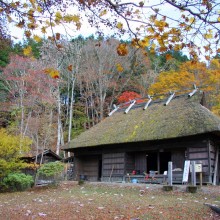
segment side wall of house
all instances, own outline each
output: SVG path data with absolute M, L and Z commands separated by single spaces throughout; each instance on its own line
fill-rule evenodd
M 202 164 L 203 182 L 206 183 L 212 183 L 213 179 L 214 170 L 215 164 L 216 152 L 216 148 L 214 143 L 208 139 L 207 141 L 204 141 L 197 144 L 193 146 L 188 147 L 187 150 L 187 159 L 191 161 L 195 161 L 197 165 L 198 164 Z M 199 178 L 197 173 L 197 182 L 199 182 Z

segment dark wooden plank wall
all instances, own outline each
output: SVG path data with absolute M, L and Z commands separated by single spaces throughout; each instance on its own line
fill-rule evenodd
M 91 181 L 98 181 L 98 177 L 99 163 L 99 158 L 97 157 L 90 157 L 83 161 L 83 175 L 86 175 L 88 180 Z
M 209 173 L 209 153 L 208 142 L 200 142 L 194 145 L 195 146 L 189 147 L 187 149 L 187 158 L 188 160 L 195 161 L 197 163 L 202 163 L 203 167 L 203 172 L 208 173 Z
M 123 152 L 121 153 L 104 153 L 102 157 L 102 181 L 117 181 L 122 180 L 124 175 L 125 175 L 125 153 Z
M 186 154 L 185 153 L 186 149 L 174 149 L 176 150 L 171 150 L 171 160 L 173 163 L 173 169 L 180 168 L 183 170 L 184 166 L 184 161 L 187 159 L 185 158 Z
M 142 174 L 144 173 L 142 172 L 146 172 L 147 168 L 146 153 L 147 152 L 136 152 L 135 155 L 135 170 L 139 171 L 141 175 Z
M 75 180 L 79 180 L 79 175 L 83 173 L 83 165 L 82 160 L 78 157 L 75 156 L 74 161 L 74 166 L 73 179 Z
M 87 177 L 87 180 L 92 181 L 98 181 L 99 164 L 99 160 L 100 156 L 87 156 L 89 157 L 84 157 L 78 158 L 80 157 L 75 157 L 74 163 L 74 179 L 78 180 L 80 179 L 80 175 L 83 175 Z
M 130 173 L 128 174 L 132 173 L 133 170 L 135 170 L 135 153 L 126 153 L 125 158 L 125 172 L 126 174 Z

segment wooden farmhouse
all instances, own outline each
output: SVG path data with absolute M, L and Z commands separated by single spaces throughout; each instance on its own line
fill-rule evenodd
M 213 180 L 219 183 L 219 162 L 218 158 L 219 154 L 220 138 L 220 118 L 215 115 L 203 105 L 204 101 L 203 93 L 198 91 L 191 98 L 188 94 L 176 96 L 172 96 L 166 99 L 157 101 L 155 100 L 137 104 L 132 102 L 130 106 L 121 109 L 116 107 L 113 114 L 72 140 L 64 150 L 69 151 L 74 153 L 74 173 L 76 181 L 81 175 L 90 181 L 123 181 L 132 173 L 138 175 L 152 171 L 156 171 L 158 178 L 163 176 L 164 172 L 168 170 L 168 162 L 172 160 L 173 166 L 173 180 L 177 182 L 181 183 L 185 160 L 195 161 L 198 164 L 202 164 L 203 183 L 213 183 Z

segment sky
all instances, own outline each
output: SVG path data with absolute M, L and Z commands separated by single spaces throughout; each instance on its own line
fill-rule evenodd
M 62 26 L 58 26 L 54 28 L 54 33 L 58 32 L 62 34 L 67 36 L 68 39 L 74 38 L 80 35 L 84 37 L 87 37 L 92 35 L 96 35 L 97 29 L 93 27 L 90 26 L 85 15 L 85 13 L 81 12 L 79 12 L 77 8 L 68 8 L 68 13 L 74 14 L 78 14 L 81 16 L 82 26 L 80 30 L 76 30 L 76 26 L 66 24 L 64 29 Z M 178 20 L 180 15 L 179 11 L 175 8 L 169 4 L 166 4 L 162 6 L 164 7 L 157 7 L 159 8 L 161 13 L 166 14 L 170 17 Z M 12 40 L 16 42 L 25 40 L 24 33 L 22 30 L 11 25 L 10 26 L 10 31 L 13 38 Z M 112 36 L 115 34 L 115 30 L 110 30 L 112 29 L 108 28 L 102 24 L 100 24 L 100 28 L 106 37 L 108 36 Z M 150 9 L 147 9 L 143 11 L 143 20 L 148 18 L 151 13 L 153 12 L 148 10 Z M 132 36 L 126 33 L 125 33 L 120 36 L 120 39 L 125 40 L 131 40 Z M 145 0 L 145 5 L 147 5 L 153 2 L 153 4 L 158 4 L 162 1 L 160 0 Z M 139 26 L 139 23 L 131 22 L 130 25 L 131 29 L 135 32 L 137 27 Z M 106 18 L 112 21 L 113 21 L 113 17 L 108 13 L 102 17 Z M 43 35 L 40 30 L 34 32 L 36 33 L 34 34 L 42 36 L 43 38 L 47 37 Z M 123 27 L 126 27 L 126 23 L 122 20 L 117 20 L 117 22 L 119 22 L 123 23 Z M 168 20 L 171 25 L 175 26 L 177 24 L 173 21 Z M 139 4 L 140 0 L 133 0 L 133 2 Z M 48 31 L 48 36 L 52 35 L 52 31 Z M 188 51 L 183 51 L 184 54 L 188 55 Z M 129 0 L 120 0 L 126 2 Z M 204 60 L 202 57 L 200 58 Z

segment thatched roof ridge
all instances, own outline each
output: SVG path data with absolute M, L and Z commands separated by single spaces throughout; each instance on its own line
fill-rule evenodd
M 164 101 L 153 102 L 146 110 L 143 110 L 143 104 L 135 107 L 130 110 L 128 114 L 124 114 L 124 111 L 118 111 L 95 126 L 81 134 L 71 141 L 68 148 L 90 147 L 103 145 L 116 144 L 131 142 L 151 141 L 158 140 L 175 138 L 207 133 L 214 132 L 220 132 L 220 118 L 215 115 L 206 108 L 200 104 L 201 99 L 201 95 L 198 94 L 190 98 L 186 95 L 176 97 L 166 106 L 164 106 Z

